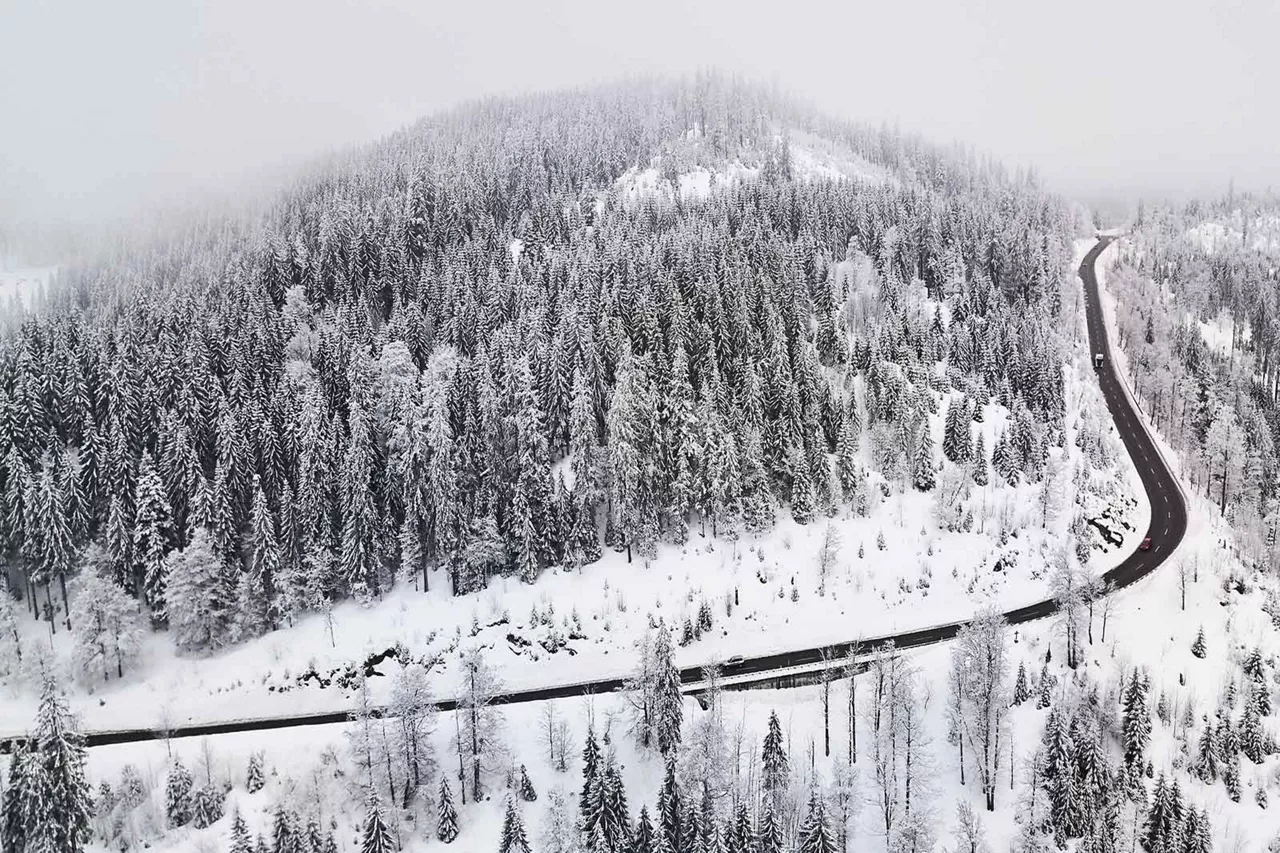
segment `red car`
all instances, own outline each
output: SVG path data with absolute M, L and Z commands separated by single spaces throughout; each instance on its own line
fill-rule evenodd
M 1150 550 L 1152 543 L 1151 537 L 1147 537 L 1142 540 L 1138 549 L 1144 551 Z

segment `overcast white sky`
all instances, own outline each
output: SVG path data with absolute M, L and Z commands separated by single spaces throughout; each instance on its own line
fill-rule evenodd
M 964 140 L 1016 164 L 1032 164 L 1058 189 L 1076 196 L 1222 190 L 1233 175 L 1238 187 L 1280 188 L 1280 49 L 1280 4 L 1273 0 L 1129 0 L 1062 2 L 1027 0 L 834 0 L 830 2 L 734 0 L 608 4 L 594 0 L 368 0 L 350 3 L 321 0 L 0 0 L 0 221 L 53 212 L 95 216 L 124 211 L 149 193 L 231 184 L 236 176 L 385 133 L 425 113 L 473 96 L 596 82 L 631 73 L 685 73 L 707 65 L 777 82 L 838 114 L 920 130 L 938 141 Z

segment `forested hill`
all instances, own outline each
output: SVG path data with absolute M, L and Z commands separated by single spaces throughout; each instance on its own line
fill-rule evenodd
M 531 577 L 548 564 L 591 562 L 608 546 L 642 559 L 692 527 L 725 536 L 768 528 L 779 510 L 805 521 L 843 502 L 865 505 L 869 458 L 882 483 L 929 489 L 936 454 L 922 418 L 938 405 L 930 390 L 961 389 L 966 401 L 947 413 L 949 458 L 970 454 L 968 420 L 993 395 L 1015 413 L 992 458 L 1000 476 L 1035 478 L 1063 419 L 1059 300 L 1073 222 L 1061 201 L 990 163 L 901 136 L 832 121 L 770 91 L 712 76 L 687 83 L 648 82 L 475 104 L 427 120 L 296 182 L 252 228 L 214 221 L 61 276 L 63 302 L 6 336 L 0 365 L 3 540 L 12 568 L 51 605 L 63 576 L 91 572 L 145 598 L 156 622 L 172 621 L 179 644 L 205 647 L 257 634 L 337 596 L 375 596 L 397 576 L 419 584 L 438 566 L 457 592 L 474 589 L 496 572 Z M 879 177 L 844 179 L 799 167 L 800 133 L 865 166 Z M 695 168 L 716 176 L 704 193 L 675 190 Z M 628 176 L 652 167 L 660 178 L 654 190 L 628 191 Z

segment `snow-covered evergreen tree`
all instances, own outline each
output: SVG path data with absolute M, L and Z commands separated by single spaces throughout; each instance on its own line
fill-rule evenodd
M 436 826 L 436 837 L 445 844 L 450 844 L 457 838 L 458 832 L 457 814 L 453 803 L 452 794 L 447 775 L 442 773 L 441 777 Z
M 366 802 L 366 815 L 361 840 L 361 853 L 394 853 L 396 848 L 392 834 L 384 818 L 381 805 L 375 791 L 371 787 Z M 277 844 L 277 852 L 282 848 Z
M 133 577 L 135 588 L 141 590 L 155 620 L 163 621 L 165 617 L 165 600 L 167 585 L 165 557 L 170 546 L 172 531 L 172 519 L 167 495 L 149 454 L 144 454 L 138 476 L 137 491 L 134 501 L 136 509 L 131 547 L 135 568 Z
M 797 842 L 797 853 L 835 853 L 837 848 L 831 834 L 824 802 L 816 788 L 811 791 L 804 819 L 800 827 Z
M 498 850 L 498 853 L 530 853 L 530 848 L 520 813 L 516 807 L 514 799 L 508 797 Z
M 222 565 L 214 550 L 211 536 L 206 528 L 197 526 L 185 548 L 173 551 L 167 558 L 168 589 L 167 600 L 170 629 L 179 648 L 190 651 L 216 649 L 228 642 L 231 618 L 229 596 Z
M 166 784 L 166 815 L 169 827 L 183 827 L 191 820 L 193 779 L 179 757 L 175 757 L 168 774 Z
M 779 718 L 775 711 L 771 711 L 769 717 L 762 755 L 762 783 L 764 790 L 770 797 L 775 798 L 788 787 L 789 775 L 788 760 L 785 750 Z

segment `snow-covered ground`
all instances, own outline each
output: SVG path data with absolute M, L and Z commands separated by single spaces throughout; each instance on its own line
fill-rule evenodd
M 1259 644 L 1267 656 L 1280 652 L 1280 638 L 1261 610 L 1263 592 L 1224 593 L 1221 582 L 1235 566 L 1216 541 L 1224 532 L 1212 517 L 1212 508 L 1198 501 L 1193 506 L 1193 526 L 1181 555 L 1199 578 L 1188 582 L 1186 611 L 1180 609 L 1179 574 L 1173 564 L 1114 597 L 1103 641 L 1101 610 L 1094 617 L 1095 644 L 1087 646 L 1082 671 L 1104 686 L 1135 666 L 1148 666 L 1152 677 L 1151 705 L 1165 692 L 1178 720 L 1187 701 L 1194 703 L 1196 717 L 1211 712 L 1240 654 Z M 153 787 L 153 812 L 160 806 L 170 749 L 200 778 L 204 752 L 212 755 L 215 776 L 228 776 L 235 784 L 227 808 L 241 807 L 254 832 L 269 833 L 271 811 L 278 802 L 335 823 L 340 849 L 354 851 L 361 812 L 345 767 L 344 725 L 97 748 L 90 752 L 90 776 L 115 780 L 126 762 L 134 765 Z M 526 765 L 540 800 L 521 808 L 534 845 L 544 821 L 548 790 L 563 788 L 574 814 L 582 782 L 579 755 L 590 717 L 598 734 L 608 728 L 621 765 L 633 819 L 642 804 L 653 813 L 664 766 L 657 755 L 640 751 L 627 733 L 629 707 L 621 695 L 605 695 L 503 708 L 509 754 L 503 764 Z M 770 711 L 777 711 L 800 790 L 814 772 L 828 784 L 848 750 L 845 732 L 846 682 L 833 686 L 832 758 L 822 756 L 822 714 L 818 687 L 726 693 L 723 708 L 731 753 L 739 753 L 743 776 L 759 749 Z M 981 792 L 973 785 L 961 787 L 956 750 L 947 744 L 945 687 L 951 649 L 945 645 L 907 653 L 908 662 L 931 688 L 925 709 L 934 785 L 928 801 L 935 815 L 940 849 L 951 849 L 955 803 L 964 798 L 981 811 Z M 1242 802 L 1231 803 L 1221 783 L 1209 786 L 1179 773 L 1185 797 L 1209 810 L 1217 849 L 1262 849 L 1280 826 L 1280 812 L 1260 810 L 1253 801 L 1254 785 L 1276 771 L 1274 759 L 1263 769 L 1244 761 Z M 1018 833 L 1016 803 L 1048 712 L 1029 702 L 1011 711 L 1010 743 L 1016 792 L 1001 784 L 995 814 L 981 812 L 992 849 L 1005 850 Z M 428 817 L 400 827 L 406 851 L 496 850 L 505 793 L 499 782 L 488 801 L 459 807 L 461 834 L 451 849 L 434 840 Z M 1055 622 L 1046 621 L 1020 627 L 1012 644 L 1014 669 L 1021 662 L 1035 675 L 1051 643 L 1055 657 L 1048 670 L 1060 680 L 1054 699 L 1059 702 L 1072 674 L 1062 666 L 1061 641 Z M 570 725 L 571 761 L 568 774 L 554 771 L 541 738 L 547 706 Z M 1152 756 L 1157 771 L 1174 773 L 1181 765 L 1181 737 L 1158 722 L 1153 714 Z M 225 848 L 230 818 L 204 831 L 182 830 L 154 847 L 159 850 L 195 850 L 202 842 Z M 883 849 L 875 808 L 867 801 L 854 821 L 855 849 Z M 440 766 L 454 772 L 452 715 L 441 714 L 433 739 Z M 250 753 L 264 752 L 270 781 L 262 792 L 250 795 L 244 789 L 244 774 Z M 859 799 L 872 797 L 876 791 L 864 744 L 858 771 Z M 1199 629 L 1204 628 L 1209 656 L 1197 660 L 1189 651 Z M 704 713 L 695 701 L 685 701 L 686 726 Z M 1001 779 L 1009 779 L 1008 758 L 1001 763 Z M 811 769 L 808 756 L 811 746 L 817 754 Z
M 660 158 L 655 158 L 654 162 L 644 168 L 632 167 L 617 180 L 615 186 L 624 202 L 630 203 L 647 196 L 660 195 L 690 200 L 706 198 L 715 188 L 727 186 L 759 175 L 760 167 L 735 160 L 713 170 L 700 166 L 672 175 L 664 175 Z M 854 180 L 872 183 L 882 183 L 896 180 L 888 171 L 860 157 L 843 145 L 798 131 L 790 134 L 789 151 L 793 175 L 802 180 Z

